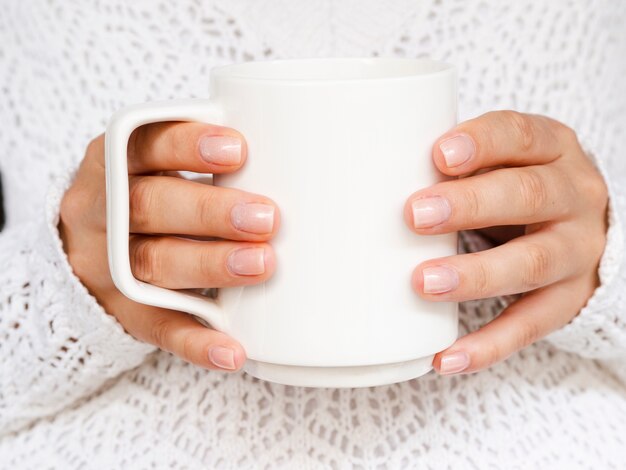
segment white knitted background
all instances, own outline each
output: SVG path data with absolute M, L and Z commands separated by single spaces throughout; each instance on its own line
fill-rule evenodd
M 118 1 L 4 0 L 0 8 L 0 167 L 5 185 L 8 225 L 0 235 L 0 469 L 85 468 L 366 468 L 475 469 L 498 468 L 626 468 L 626 372 L 626 275 L 622 221 L 626 214 L 626 79 L 626 2 L 619 0 L 575 1 L 329 0 Z M 487 371 L 468 376 L 440 377 L 434 374 L 400 384 L 362 389 L 310 389 L 269 384 L 246 375 L 204 371 L 131 338 L 111 316 L 106 314 L 70 271 L 56 232 L 59 201 L 89 140 L 103 131 L 110 114 L 124 105 L 145 100 L 206 96 L 211 66 L 243 60 L 318 56 L 385 56 L 430 57 L 455 63 L 460 73 L 460 120 L 502 107 L 549 115 L 575 128 L 584 146 L 599 162 L 611 188 L 611 229 L 600 272 L 602 285 L 579 316 L 568 326 Z M 461 333 L 474 330 L 497 314 L 511 300 L 500 298 L 462 304 Z M 465 249 L 485 249 L 482 240 L 469 234 L 464 237 Z

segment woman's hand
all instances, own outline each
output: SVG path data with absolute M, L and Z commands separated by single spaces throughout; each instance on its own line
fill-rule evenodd
M 433 159 L 438 169 L 446 175 L 466 177 L 440 183 L 414 193 L 405 206 L 405 220 L 418 234 L 429 235 L 498 226 L 525 226 L 522 235 L 494 248 L 480 252 L 429 260 L 419 265 L 414 271 L 413 286 L 420 296 L 430 301 L 461 301 L 518 293 L 526 293 L 486 326 L 457 340 L 452 346 L 436 355 L 433 364 L 438 373 L 474 372 L 490 366 L 563 326 L 576 316 L 598 286 L 597 269 L 606 241 L 607 188 L 602 177 L 580 147 L 575 132 L 561 123 L 545 117 L 508 111 L 490 113 L 462 123 L 439 139 L 433 147 Z
M 246 146 L 243 137 L 232 129 L 197 123 L 164 123 L 143 126 L 132 134 L 128 148 L 130 180 L 130 256 L 133 273 L 138 279 L 166 288 L 181 289 L 248 285 L 263 282 L 271 276 L 275 263 L 272 247 L 267 243 L 275 234 L 279 225 L 279 212 L 274 202 L 265 197 L 238 190 L 207 185 L 177 177 L 177 169 L 203 173 L 226 173 L 238 170 L 246 160 Z M 135 303 L 119 292 L 113 284 L 108 267 L 106 247 L 104 139 L 100 136 L 91 142 L 72 186 L 63 197 L 59 228 L 66 252 L 75 273 L 106 310 L 117 318 L 127 332 L 139 339 L 171 352 L 192 363 L 205 367 L 232 371 L 240 368 L 245 361 L 245 352 L 239 343 L 225 334 L 205 327 L 186 314 Z M 209 237 L 218 237 L 218 241 L 205 241 Z

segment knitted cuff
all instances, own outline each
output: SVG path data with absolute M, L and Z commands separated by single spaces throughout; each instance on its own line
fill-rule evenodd
M 142 342 L 129 335 L 113 315 L 108 314 L 73 272 L 58 232 L 59 214 L 62 197 L 71 184 L 76 172 L 76 169 L 57 178 L 50 187 L 47 197 L 45 234 L 42 238 L 44 255 L 55 266 L 56 284 L 60 290 L 59 294 L 67 298 L 62 304 L 64 308 L 54 320 L 56 329 L 67 328 L 72 335 L 80 335 L 79 340 L 89 347 L 90 361 L 98 363 L 98 367 L 102 367 L 102 373 L 113 376 L 121 370 L 132 368 L 141 363 L 147 354 L 155 350 L 154 346 Z
M 562 328 L 548 335 L 545 339 L 560 349 L 593 358 L 609 358 L 626 353 L 626 316 L 623 312 L 624 305 L 620 305 L 620 295 L 626 288 L 625 278 L 619 274 L 624 269 L 623 262 L 625 255 L 623 223 L 620 211 L 626 208 L 621 196 L 614 186 L 601 162 L 589 155 L 596 166 L 604 177 L 609 193 L 607 242 L 598 269 L 600 284 L 578 315 Z

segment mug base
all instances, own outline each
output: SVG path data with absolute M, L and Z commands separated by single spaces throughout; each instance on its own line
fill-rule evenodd
M 286 385 L 325 388 L 345 388 L 366 387 L 391 384 L 406 381 L 424 375 L 432 369 L 432 362 L 434 355 L 430 355 L 421 358 L 395 363 L 359 366 L 342 366 L 330 367 L 300 366 L 277 364 L 248 359 L 242 369 L 251 376 L 264 380 Z

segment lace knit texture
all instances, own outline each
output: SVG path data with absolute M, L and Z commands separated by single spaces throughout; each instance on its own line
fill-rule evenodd
M 626 137 L 625 3 L 619 0 L 577 1 L 340 1 L 118 1 L 4 0 L 0 14 L 0 162 L 6 193 L 7 225 L 0 238 L 0 467 L 9 469 L 52 468 L 378 468 L 483 468 L 626 468 L 626 372 L 626 272 L 622 220 L 626 213 L 624 144 Z M 202 370 L 130 338 L 112 316 L 106 314 L 71 272 L 56 232 L 59 202 L 90 139 L 102 132 L 110 114 L 124 105 L 147 100 L 206 96 L 210 67 L 245 60 L 318 56 L 386 56 L 431 57 L 455 63 L 460 73 L 460 120 L 502 107 L 549 115 L 575 128 L 586 149 L 596 157 L 610 185 L 611 215 L 608 244 L 600 268 L 601 287 L 571 324 L 489 370 L 468 376 L 440 377 L 433 373 L 405 383 L 360 389 L 314 389 L 275 385 L 248 376 Z M 500 298 L 462 304 L 461 333 L 474 330 L 498 314 L 512 299 Z M 472 250 L 485 248 L 480 239 L 467 235 L 464 243 Z

